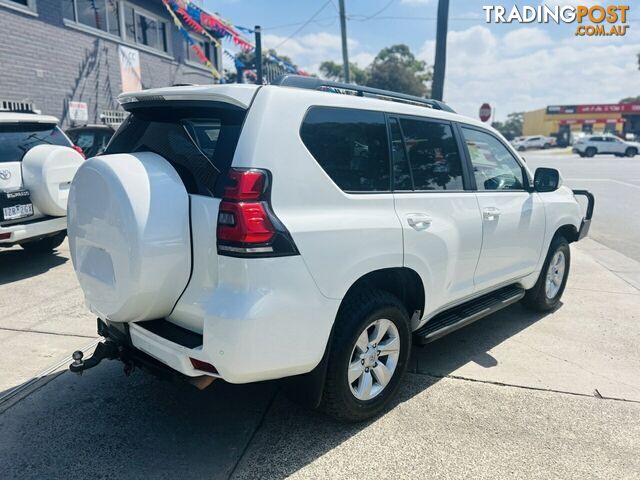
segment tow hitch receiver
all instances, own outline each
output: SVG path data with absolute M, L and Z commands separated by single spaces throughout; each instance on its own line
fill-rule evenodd
M 73 363 L 69 365 L 69 370 L 74 373 L 81 375 L 83 371 L 95 367 L 104 359 L 112 360 L 121 357 L 121 353 L 116 343 L 109 339 L 107 339 L 103 342 L 98 343 L 92 356 L 85 360 L 83 358 L 83 351 L 75 351 L 72 355 Z

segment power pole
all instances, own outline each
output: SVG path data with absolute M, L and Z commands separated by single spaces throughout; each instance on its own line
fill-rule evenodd
M 339 10 L 341 30 L 342 48 L 344 78 L 345 83 L 350 83 L 350 76 L 347 43 L 346 20 L 345 9 L 345 5 L 344 0 L 339 0 Z
M 255 82 L 259 85 L 263 85 L 262 45 L 261 40 L 261 27 L 257 24 L 254 29 L 255 37 L 255 62 L 257 81 Z
M 443 92 L 446 63 L 446 48 L 447 38 L 448 20 L 449 0 L 439 0 L 437 15 L 437 26 L 435 51 L 434 72 L 432 86 L 432 91 L 431 95 L 433 99 L 443 101 Z

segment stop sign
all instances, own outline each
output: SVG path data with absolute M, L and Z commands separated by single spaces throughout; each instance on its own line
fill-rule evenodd
M 492 112 L 492 107 L 487 103 L 483 103 L 480 108 L 479 111 L 479 117 L 481 121 L 485 122 L 489 120 L 491 116 Z

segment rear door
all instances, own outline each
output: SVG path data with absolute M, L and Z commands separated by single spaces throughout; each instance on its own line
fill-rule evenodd
M 462 157 L 459 143 L 454 135 L 454 128 L 452 123 L 421 118 L 391 116 L 389 120 L 389 129 L 392 142 L 393 174 L 395 207 L 404 232 L 404 265 L 416 271 L 425 282 L 426 298 L 426 314 L 474 293 L 474 273 L 480 251 L 482 235 L 482 223 L 477 201 L 473 192 L 465 189 L 468 177 Z
M 512 281 L 533 272 L 540 256 L 545 232 L 545 215 L 544 206 L 537 193 L 529 191 L 529 179 L 523 167 L 501 140 L 489 132 L 475 127 L 461 126 L 461 130 L 467 154 L 473 170 L 473 180 L 477 189 L 476 195 L 482 218 L 482 248 L 475 274 L 475 285 L 478 290 L 483 290 Z

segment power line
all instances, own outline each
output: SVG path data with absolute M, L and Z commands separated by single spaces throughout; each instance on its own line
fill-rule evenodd
M 301 25 L 308 21 L 301 21 L 299 22 L 291 23 L 278 25 L 267 27 L 262 28 L 263 31 L 268 30 L 273 30 L 283 28 L 296 26 Z M 323 17 L 316 19 L 310 23 L 318 24 L 326 20 L 332 20 L 331 25 L 338 19 L 338 15 Z
M 366 16 L 361 16 L 364 18 L 361 20 L 368 20 L 372 19 L 376 17 L 380 14 L 382 13 L 390 7 L 396 0 L 390 0 L 380 9 L 374 13 L 370 15 Z M 357 15 L 355 16 L 359 16 L 361 15 Z
M 330 3 L 333 3 L 332 0 L 328 0 L 306 21 L 297 29 L 290 35 L 276 46 L 275 49 L 276 51 L 278 49 L 296 35 L 301 31 L 315 19 Z

